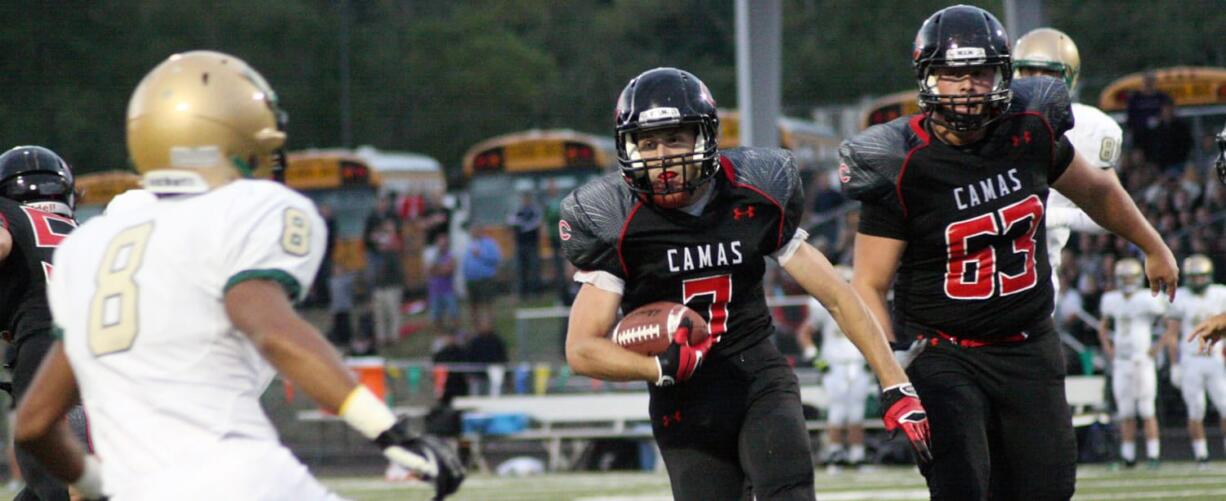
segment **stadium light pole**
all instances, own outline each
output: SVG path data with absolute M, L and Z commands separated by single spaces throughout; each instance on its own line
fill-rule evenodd
M 1005 14 L 1005 25 L 1011 40 L 1015 40 L 1028 32 L 1044 25 L 1043 0 L 1004 0 Z
M 352 144 L 350 85 L 350 17 L 348 0 L 339 0 L 339 29 L 338 34 L 339 44 L 339 99 L 341 144 L 342 148 L 350 148 Z
M 740 116 L 740 145 L 745 146 L 777 147 L 779 143 L 777 123 L 780 110 L 781 90 L 781 0 L 736 0 L 736 29 L 737 93 Z

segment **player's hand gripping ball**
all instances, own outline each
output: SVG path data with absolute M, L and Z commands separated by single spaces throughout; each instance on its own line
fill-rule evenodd
M 656 357 L 658 368 L 657 386 L 665 386 L 688 380 L 698 368 L 715 340 L 709 333 L 708 325 L 700 315 L 682 304 L 667 302 L 656 302 L 641 307 L 631 312 L 615 327 L 611 337 L 616 344 L 639 354 Z

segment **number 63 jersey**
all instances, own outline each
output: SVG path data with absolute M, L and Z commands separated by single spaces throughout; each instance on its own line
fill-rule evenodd
M 908 334 L 936 329 L 964 338 L 988 339 L 1016 334 L 1052 314 L 1053 294 L 1044 225 L 1045 204 L 1051 183 L 1059 178 L 1072 160 L 1074 151 L 1064 133 L 1074 125 L 1067 91 L 1062 82 L 1048 77 L 1016 79 L 1011 86 L 1013 96 L 1009 109 L 985 130 L 986 137 L 971 145 L 953 146 L 931 137 L 923 115 L 904 117 L 869 129 L 842 144 L 840 172 L 844 192 L 863 203 L 859 233 L 907 242 L 894 286 L 895 321 Z
M 276 433 L 260 407 L 258 399 L 275 373 L 250 341 L 228 319 L 223 300 L 226 290 L 247 279 L 267 279 L 279 282 L 293 299 L 300 299 L 309 288 L 325 251 L 326 229 L 310 200 L 270 181 L 239 180 L 203 194 L 163 198 L 137 209 L 103 215 L 88 221 L 62 243 L 54 256 L 55 271 L 48 286 L 50 307 L 91 421 L 91 438 L 105 463 L 107 482 L 118 478 L 138 482 L 143 474 L 179 465 L 185 459 L 216 452 L 225 438 L 276 442 Z
M 797 227 L 802 212 L 803 193 L 791 153 L 774 149 L 740 148 L 721 152 L 720 171 L 708 182 L 710 193 L 698 214 L 654 208 L 638 200 L 618 174 L 607 175 L 578 188 L 563 200 L 560 237 L 566 257 L 579 269 L 576 279 L 622 295 L 621 310 L 627 312 L 652 301 L 682 302 L 708 320 L 711 334 L 720 338 L 711 353 L 713 357 L 727 356 L 762 341 L 773 332 L 771 318 L 765 303 L 763 284 L 766 256 L 784 260 L 808 235 Z

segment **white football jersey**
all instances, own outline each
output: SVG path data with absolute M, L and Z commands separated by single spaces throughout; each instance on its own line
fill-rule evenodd
M 1153 297 L 1148 289 L 1143 288 L 1127 296 L 1118 290 L 1109 291 L 1102 296 L 1100 312 L 1104 317 L 1110 317 L 1113 322 L 1113 333 L 1112 340 L 1115 350 L 1115 359 L 1130 359 L 1147 357 L 1153 340 L 1153 326 L 1156 320 L 1166 312 L 1167 300 L 1165 296 Z
M 1180 357 L 1197 354 L 1200 342 L 1195 340 L 1188 342 L 1187 337 L 1200 322 L 1212 316 L 1226 312 L 1226 285 L 1212 284 L 1201 294 L 1196 294 L 1186 287 L 1180 287 L 1176 294 L 1176 298 L 1170 309 L 1168 317 L 1181 321 L 1180 340 Z M 1218 357 L 1222 357 L 1223 343 L 1214 343 L 1211 353 Z
M 276 373 L 245 335 L 237 331 L 225 312 L 223 297 L 227 289 L 247 279 L 271 279 L 281 284 L 297 301 L 307 293 L 324 254 L 327 231 L 312 202 L 282 185 L 267 181 L 239 180 L 203 194 L 170 197 L 90 220 L 63 242 L 54 255 L 54 273 L 48 287 L 49 301 L 90 420 L 91 437 L 103 465 L 103 477 L 109 494 L 132 492 L 156 477 L 204 458 L 225 457 L 233 444 L 268 444 L 269 449 L 281 448 L 275 430 L 260 407 L 259 398 Z
M 1097 108 L 1079 103 L 1073 103 L 1074 127 L 1065 134 L 1079 154 L 1087 159 L 1094 165 L 1104 169 L 1113 169 L 1117 165 L 1121 151 L 1123 136 L 1122 129 L 1116 121 Z M 1058 269 L 1062 257 L 1060 252 L 1067 243 L 1072 229 L 1067 225 L 1055 225 L 1048 223 L 1047 231 L 1048 256 L 1053 270 Z M 1056 190 L 1051 190 L 1048 197 L 1047 211 L 1072 210 L 1081 211 L 1074 203 Z
M 859 350 L 848 338 L 828 311 L 815 298 L 809 298 L 809 315 L 806 321 L 811 326 L 820 327 L 822 335 L 821 358 L 830 363 L 864 362 L 863 356 Z

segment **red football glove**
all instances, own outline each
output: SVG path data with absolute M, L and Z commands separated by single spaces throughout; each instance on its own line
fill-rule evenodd
M 904 383 L 885 389 L 882 393 L 881 399 L 882 407 L 885 411 L 883 418 L 885 429 L 892 432 L 900 429 L 905 433 L 921 463 L 926 463 L 932 460 L 929 444 L 931 440 L 930 428 L 925 411 L 913 386 L 909 383 Z
M 696 345 L 691 345 L 689 339 L 692 323 L 688 318 L 683 318 L 668 348 L 662 353 L 656 357 L 659 369 L 659 377 L 655 383 L 658 386 L 667 386 L 680 382 L 688 380 L 700 366 L 702 361 L 714 342 L 714 338 L 709 336 Z

